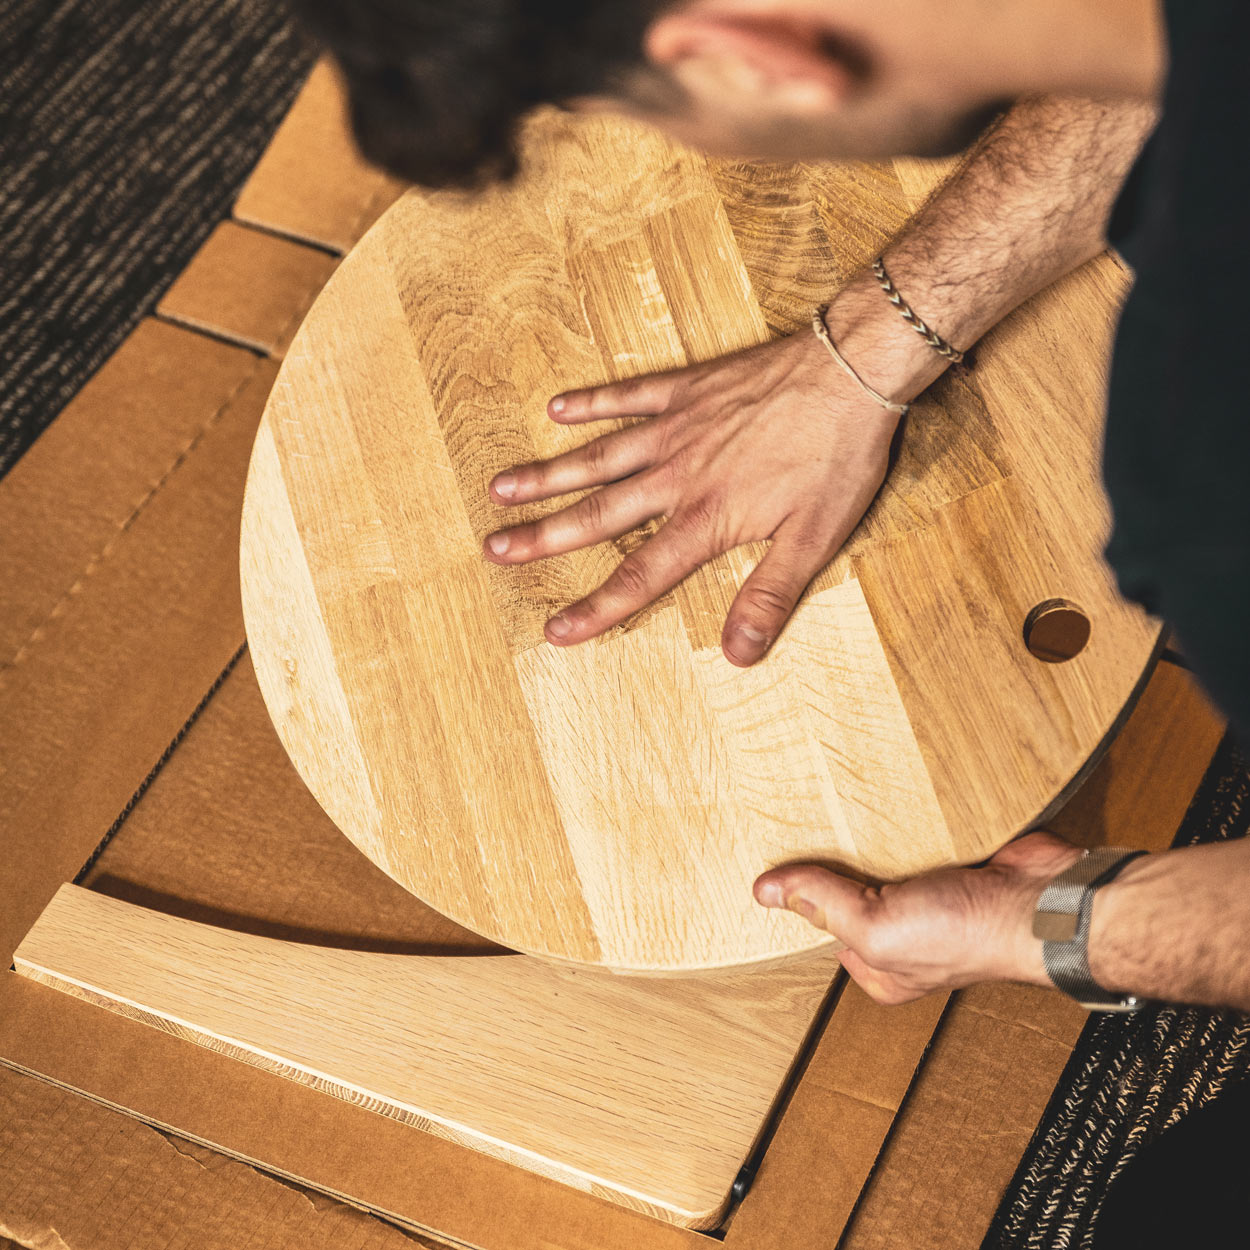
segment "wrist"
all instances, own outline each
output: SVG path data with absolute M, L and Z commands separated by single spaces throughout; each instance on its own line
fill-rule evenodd
M 1094 899 L 1091 914 L 1087 954 L 1091 974 L 1096 983 L 1110 993 L 1137 992 L 1134 988 L 1122 983 L 1126 980 L 1114 957 L 1114 935 L 1121 926 L 1120 916 L 1137 906 L 1143 884 L 1148 883 L 1167 870 L 1166 856 L 1143 856 L 1131 862 L 1109 883 L 1098 891 Z
M 1021 870 L 1008 891 L 1005 956 L 1002 978 L 1027 984 L 1049 987 L 1052 983 L 1045 966 L 1042 939 L 1035 936 L 1033 930 L 1034 916 L 1042 894 L 1051 882 L 1080 859 L 1083 853 L 1080 848 L 1055 840 L 1053 847 L 1038 861 Z
M 888 299 L 870 270 L 864 270 L 854 276 L 830 302 L 825 318 L 831 337 L 865 382 L 892 399 L 908 403 L 943 375 L 949 364 L 909 326 Z

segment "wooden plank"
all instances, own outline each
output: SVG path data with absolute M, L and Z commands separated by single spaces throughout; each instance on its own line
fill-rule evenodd
M 239 221 L 345 254 L 400 194 L 404 185 L 365 162 L 356 148 L 347 118 L 344 87 L 331 62 L 319 61 L 236 200 L 233 216 Z
M 283 355 L 311 304 L 337 265 L 337 260 L 326 252 L 226 221 L 220 224 L 159 302 L 158 315 L 188 327 L 201 330 L 271 356 Z
M 56 991 L 9 971 L 0 973 L 0 1063 L 38 1075 L 220 1151 L 444 1240 L 491 1250 L 691 1250 L 707 1245 L 705 1236 L 604 1200 L 294 1082 Z
M 837 966 L 831 956 L 788 973 L 685 982 L 615 978 L 517 957 L 460 958 L 395 956 L 320 948 L 211 928 L 66 886 L 62 888 L 13 956 L 18 973 L 371 1109 L 675 1223 L 702 1228 L 716 1223 Z

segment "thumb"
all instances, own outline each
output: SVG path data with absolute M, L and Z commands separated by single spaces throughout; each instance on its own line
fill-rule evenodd
M 745 668 L 762 658 L 790 616 L 800 596 L 828 558 L 825 550 L 798 536 L 797 528 L 787 524 L 780 528 L 766 553 L 741 587 L 730 608 L 722 634 L 722 647 L 727 660 Z
M 754 897 L 765 907 L 785 907 L 802 915 L 817 927 L 826 930 L 852 948 L 860 944 L 870 919 L 868 888 L 823 868 L 811 865 L 794 865 L 774 869 L 761 875 L 754 884 Z

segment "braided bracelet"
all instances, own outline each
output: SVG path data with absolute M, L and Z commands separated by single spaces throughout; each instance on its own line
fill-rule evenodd
M 866 383 L 845 359 L 834 344 L 824 319 L 829 305 L 823 305 L 814 311 L 812 319 L 812 329 L 842 369 L 868 396 L 885 409 L 902 417 L 906 415 L 909 409 L 909 404 L 891 401 Z
M 872 269 L 882 289 L 891 303 L 899 312 L 904 319 L 937 353 L 956 365 L 964 361 L 965 353 L 956 348 L 933 330 L 918 316 L 897 290 L 885 269 L 883 258 L 879 257 L 873 262 Z

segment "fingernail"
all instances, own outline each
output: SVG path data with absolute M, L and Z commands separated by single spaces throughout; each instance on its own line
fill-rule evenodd
M 738 626 L 732 632 L 726 646 L 726 653 L 731 660 L 742 665 L 748 665 L 756 661 L 761 655 L 761 643 L 766 643 L 768 637 L 758 630 L 748 626 Z
M 510 539 L 508 535 L 504 533 L 496 533 L 489 536 L 487 540 L 487 544 L 492 552 L 497 555 L 500 555 L 507 551 L 510 544 Z
M 784 905 L 784 897 L 781 885 L 773 880 L 760 885 L 756 899 L 763 907 L 776 908 Z
M 816 909 L 811 902 L 799 895 L 793 895 L 786 900 L 786 907 L 809 921 L 814 921 Z
M 566 401 L 563 396 L 557 396 L 550 401 L 550 411 L 554 414 L 559 414 L 565 409 Z
M 498 475 L 493 483 L 496 494 L 505 498 L 511 498 L 516 492 L 516 475 L 509 471 Z
M 558 638 L 563 638 L 569 633 L 572 627 L 570 622 L 564 615 L 558 615 L 547 622 L 547 632 L 552 635 Z

